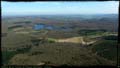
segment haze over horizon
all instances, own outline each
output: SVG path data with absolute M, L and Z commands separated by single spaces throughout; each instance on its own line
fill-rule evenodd
M 3 1 L 1 2 L 2 12 L 2 16 L 16 16 L 31 15 L 67 15 L 72 14 L 70 15 L 79 14 L 118 14 L 119 1 L 115 1 L 99 2 L 9 2 Z

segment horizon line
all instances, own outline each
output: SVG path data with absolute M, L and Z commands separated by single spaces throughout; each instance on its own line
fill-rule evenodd
M 25 15 L 0 15 L 3 16 L 32 16 L 45 15 L 109 15 L 113 14 L 114 15 L 118 15 L 118 13 L 97 13 L 93 14 L 35 14 L 29 15 L 31 14 Z

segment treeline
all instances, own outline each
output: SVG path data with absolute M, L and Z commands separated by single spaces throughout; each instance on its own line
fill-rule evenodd
M 12 29 L 20 27 L 23 27 L 23 25 L 14 25 L 16 26 L 12 26 L 8 27 L 8 29 Z
M 81 29 L 83 30 L 79 30 L 78 33 L 81 35 L 94 35 L 103 33 L 107 31 L 108 30 L 102 29 Z

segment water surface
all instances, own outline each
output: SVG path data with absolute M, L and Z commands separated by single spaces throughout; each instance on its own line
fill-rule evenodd
M 51 30 L 61 30 L 66 31 L 71 30 L 71 28 L 63 27 L 55 26 L 43 24 L 35 24 L 33 27 L 34 30 L 36 30 L 46 29 Z

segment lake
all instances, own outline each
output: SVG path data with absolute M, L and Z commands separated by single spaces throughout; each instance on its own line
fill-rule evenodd
M 53 26 L 42 24 L 35 24 L 33 27 L 34 31 L 35 30 L 47 29 L 52 30 L 53 28 Z
M 33 27 L 34 30 L 36 30 L 46 29 L 51 30 L 60 30 L 67 31 L 71 29 L 71 28 L 62 27 L 49 25 L 43 24 L 35 24 Z

